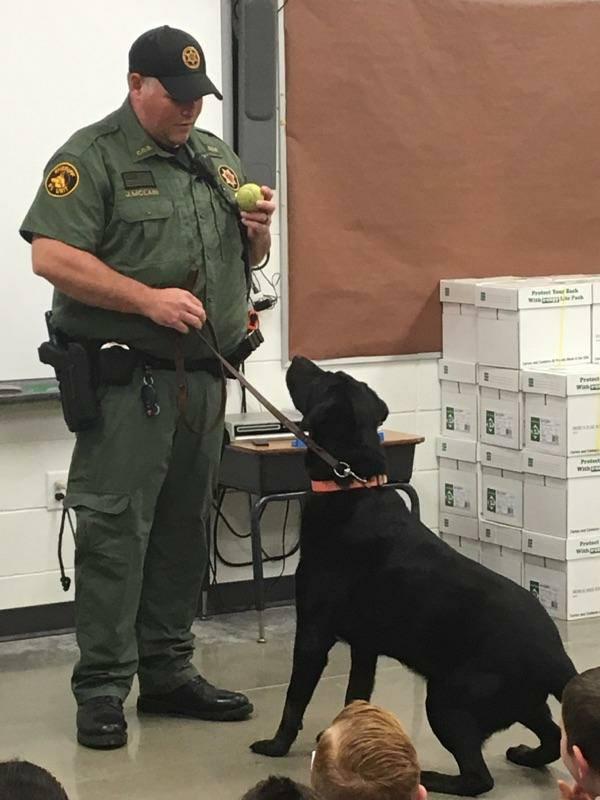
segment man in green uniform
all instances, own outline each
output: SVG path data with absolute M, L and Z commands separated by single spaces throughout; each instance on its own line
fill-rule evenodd
M 223 382 L 207 347 L 192 329 L 202 328 L 224 355 L 234 352 L 247 330 L 247 270 L 261 261 L 270 248 L 270 221 L 275 208 L 268 186 L 253 212 L 237 213 L 234 192 L 244 180 L 239 159 L 221 139 L 194 126 L 206 94 L 222 97 L 207 76 L 203 52 L 194 37 L 165 25 L 141 35 L 129 50 L 128 97 L 122 107 L 102 120 L 75 133 L 48 163 L 44 179 L 20 232 L 32 245 L 33 270 L 54 284 L 53 323 L 65 339 L 82 343 L 98 357 L 123 354 L 131 368 L 115 382 L 98 369 L 100 418 L 90 429 L 78 432 L 65 504 L 77 510 L 75 620 L 80 656 L 71 681 L 77 702 L 78 742 L 93 748 L 124 746 L 127 736 L 122 706 L 137 671 L 140 689 L 137 711 L 214 720 L 244 719 L 253 709 L 245 695 L 218 689 L 201 677 L 192 663 L 193 637 L 191 630 L 207 562 L 206 531 L 212 495 L 216 485 L 223 433 Z

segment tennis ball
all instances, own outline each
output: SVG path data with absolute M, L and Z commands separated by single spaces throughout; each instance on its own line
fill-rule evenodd
M 243 211 L 250 212 L 256 210 L 256 204 L 258 201 L 263 199 L 262 191 L 258 185 L 254 183 L 246 183 L 239 188 L 236 193 L 236 200 L 240 209 Z

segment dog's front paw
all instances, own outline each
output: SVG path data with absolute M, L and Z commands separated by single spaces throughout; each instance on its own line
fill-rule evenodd
M 449 775 L 432 771 L 421 771 L 421 782 L 429 792 L 432 792 L 474 797 L 486 792 L 493 788 L 494 782 L 489 773 L 465 775 Z
M 452 776 L 433 771 L 428 771 L 422 770 L 420 781 L 429 792 L 446 793 L 448 792 L 448 779 Z
M 250 745 L 250 749 L 254 752 L 261 755 L 272 757 L 281 757 L 287 755 L 291 744 L 276 737 L 272 739 L 260 740 L 255 742 Z
M 507 759 L 513 763 L 522 766 L 536 768 L 544 766 L 554 760 L 559 756 L 555 753 L 550 755 L 541 748 L 532 748 L 526 745 L 520 745 L 513 747 L 507 749 L 506 754 Z

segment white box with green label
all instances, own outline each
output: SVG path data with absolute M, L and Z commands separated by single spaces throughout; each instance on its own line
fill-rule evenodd
M 485 443 L 519 450 L 523 445 L 523 395 L 520 389 L 519 370 L 506 369 L 484 365 L 478 365 L 477 375 L 479 388 L 479 440 Z
M 514 276 L 504 278 L 500 277 L 487 279 L 483 278 L 451 279 L 440 280 L 440 300 L 442 304 L 442 327 L 443 335 L 442 346 L 444 358 L 460 361 L 471 362 L 477 362 L 477 319 L 475 302 L 477 286 L 489 280 L 496 282 L 504 280 L 516 280 Z
M 440 532 L 439 538 L 446 542 L 449 546 L 462 555 L 479 563 L 481 562 L 481 545 L 479 541 L 468 538 L 446 533 Z
M 594 535 L 564 539 L 524 530 L 522 541 L 524 557 L 524 572 L 523 587 L 537 596 L 551 616 L 559 619 L 570 620 L 600 616 L 600 536 Z
M 524 529 L 561 538 L 584 536 L 600 534 L 600 454 L 573 457 L 555 456 L 526 449 L 523 453 L 524 487 Z
M 481 546 L 481 563 L 491 570 L 508 578 L 518 584 L 522 585 L 523 572 L 522 529 L 483 520 L 479 520 L 478 529 Z
M 523 481 L 521 452 L 491 445 L 479 444 L 479 459 L 481 463 L 481 517 L 490 522 L 495 522 L 516 527 L 523 527 Z
M 450 514 L 476 518 L 478 511 L 477 443 L 473 441 L 456 439 L 445 437 L 437 437 L 437 454 L 439 458 L 439 498 L 441 514 Z
M 438 528 L 439 532 L 474 540 L 478 540 L 479 536 L 478 531 L 478 519 L 475 517 L 468 517 L 442 511 L 440 511 Z
M 438 373 L 441 385 L 441 401 L 442 405 L 441 418 L 442 436 L 477 441 L 477 429 L 478 421 L 477 404 L 476 367 L 475 363 L 452 361 L 441 359 L 438 363 Z
M 477 317 L 478 362 L 487 365 L 515 369 L 520 369 L 591 362 L 591 319 L 592 285 L 584 282 L 559 283 L 548 279 L 540 278 L 517 281 L 487 282 L 478 287 L 476 299 Z
M 521 386 L 525 396 L 525 446 L 530 450 L 565 456 L 573 456 L 600 452 L 600 365 L 590 364 L 586 365 L 546 370 L 526 370 L 521 373 Z

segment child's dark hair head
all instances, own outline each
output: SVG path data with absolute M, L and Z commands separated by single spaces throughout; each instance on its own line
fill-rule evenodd
M 278 776 L 271 776 L 267 779 L 260 782 L 246 792 L 242 800 L 318 800 L 317 796 L 310 787 L 296 782 L 289 778 Z
M 68 800 L 65 790 L 52 774 L 40 766 L 27 761 L 13 760 L 0 763 L 0 800 Z
M 571 753 L 573 746 L 578 746 L 591 769 L 600 774 L 600 667 L 596 667 L 573 677 L 564 689 L 562 699 L 562 714 L 567 746 Z

